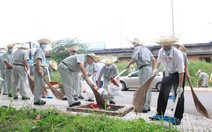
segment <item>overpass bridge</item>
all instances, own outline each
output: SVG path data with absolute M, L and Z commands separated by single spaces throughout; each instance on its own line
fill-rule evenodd
M 208 43 L 199 43 L 189 44 L 185 44 L 185 46 L 187 50 L 188 59 L 193 60 L 198 60 L 203 59 L 209 62 L 211 62 L 212 58 L 212 42 Z M 94 50 L 90 50 L 90 52 L 92 52 L 98 55 L 104 56 L 111 55 L 116 56 L 120 59 L 118 60 L 126 60 L 130 59 L 134 48 L 113 48 L 115 49 L 110 49 Z M 158 54 L 158 52 L 161 47 L 160 45 L 155 45 L 153 46 L 146 46 L 153 54 L 156 58 Z

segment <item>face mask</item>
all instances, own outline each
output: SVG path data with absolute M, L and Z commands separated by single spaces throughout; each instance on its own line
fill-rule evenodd
M 171 54 L 171 50 L 164 50 L 165 54 L 165 55 L 169 56 Z
M 45 50 L 44 49 L 48 46 L 46 44 L 42 44 L 40 45 L 41 49 Z
M 13 49 L 8 49 L 8 50 L 11 54 L 13 51 Z
M 106 66 L 107 69 L 111 69 L 112 67 L 112 65 L 108 66 Z

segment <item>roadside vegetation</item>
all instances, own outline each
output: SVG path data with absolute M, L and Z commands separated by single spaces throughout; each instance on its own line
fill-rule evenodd
M 170 131 L 174 132 L 177 131 L 175 127 L 171 125 L 167 129 L 159 125 L 147 123 L 144 119 L 140 119 L 129 121 L 124 120 L 117 118 L 112 118 L 107 116 L 103 114 L 99 115 L 95 114 L 84 116 L 80 114 L 75 115 L 69 114 L 60 113 L 54 109 L 48 109 L 38 110 L 34 108 L 28 107 L 23 108 L 19 109 L 16 109 L 12 107 L 2 106 L 0 109 L 0 132 L 9 132 L 13 131 L 20 132 L 100 132 L 98 131 L 105 132 L 139 132 L 137 131 L 153 132 L 151 131 L 158 132 Z
M 212 63 L 208 63 L 204 61 L 190 61 L 188 66 L 191 77 L 191 82 L 193 86 L 196 86 L 197 83 L 196 82 L 198 79 L 198 75 L 197 77 L 196 73 L 199 69 L 204 72 L 206 72 L 210 77 L 210 75 L 212 72 Z M 117 66 L 119 70 L 120 73 L 125 68 L 128 63 L 129 62 L 124 61 L 126 62 L 119 62 L 115 63 Z M 54 71 L 52 75 L 52 80 L 55 81 L 61 82 L 61 78 L 58 72 L 59 71 Z M 124 76 L 128 74 L 128 71 L 126 71 L 126 72 L 121 75 Z M 209 83 L 210 88 L 212 85 L 212 84 Z M 186 85 L 188 85 L 187 81 L 186 80 Z M 163 69 L 164 68 L 161 68 L 161 72 Z M 136 68 L 136 65 L 133 66 Z

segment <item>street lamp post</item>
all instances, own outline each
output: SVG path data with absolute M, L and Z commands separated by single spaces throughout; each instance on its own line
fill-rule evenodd
M 171 0 L 171 4 L 172 16 L 172 35 L 174 36 L 175 35 L 174 24 L 174 11 L 173 4 L 173 0 Z

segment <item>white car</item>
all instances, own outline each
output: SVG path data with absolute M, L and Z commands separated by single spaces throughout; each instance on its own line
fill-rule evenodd
M 140 87 L 138 77 L 138 71 L 134 71 L 136 72 L 131 73 L 126 76 L 121 76 L 120 78 L 120 82 L 122 86 L 122 90 L 134 89 L 138 89 Z M 160 91 L 161 86 L 161 82 L 163 75 L 162 77 L 162 72 L 159 72 L 159 75 L 156 76 L 152 82 L 150 86 L 153 89 L 157 89 L 155 90 Z

